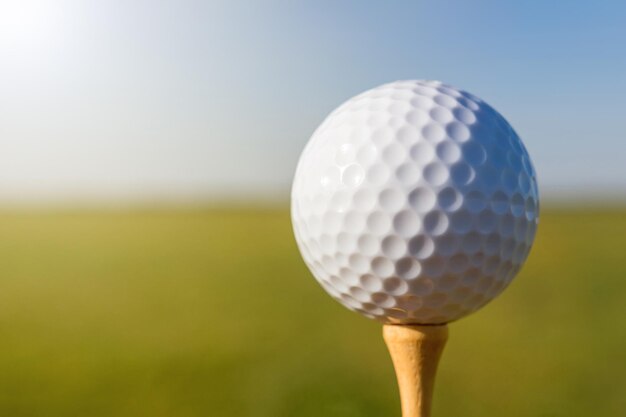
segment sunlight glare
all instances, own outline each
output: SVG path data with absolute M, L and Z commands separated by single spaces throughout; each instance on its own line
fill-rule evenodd
M 0 4 L 0 47 L 3 51 L 18 55 L 44 52 L 60 39 L 63 29 L 61 2 L 34 0 L 2 0 Z

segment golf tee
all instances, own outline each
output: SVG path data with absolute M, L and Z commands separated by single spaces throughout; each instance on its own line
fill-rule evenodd
M 435 377 L 439 360 L 448 337 L 448 330 L 447 325 L 400 325 L 386 324 L 383 328 L 383 336 L 391 356 L 397 377 L 401 402 L 402 417 L 430 417 Z

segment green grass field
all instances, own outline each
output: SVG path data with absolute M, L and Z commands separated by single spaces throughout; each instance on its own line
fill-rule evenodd
M 348 311 L 327 296 L 306 270 L 293 240 L 287 211 L 269 210 L 179 210 L 175 211 L 18 213 L 0 213 L 0 416 L 91 417 L 101 416 L 324 417 L 399 416 L 399 403 L 391 363 L 382 340 L 380 325 Z M 526 267 L 503 295 L 479 312 L 450 326 L 451 336 L 440 367 L 434 404 L 436 417 L 534 416 L 557 417 L 620 416 L 626 409 L 626 211 L 544 210 L 535 246 Z

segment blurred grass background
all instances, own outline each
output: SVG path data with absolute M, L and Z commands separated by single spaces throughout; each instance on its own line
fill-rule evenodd
M 126 416 L 335 417 L 400 416 L 395 379 L 379 325 L 348 311 L 328 297 L 310 275 L 297 252 L 286 209 L 223 208 L 219 209 L 103 211 L 3 211 L 0 215 L 0 277 L 0 416 Z M 520 416 L 619 416 L 626 407 L 626 331 L 624 239 L 626 232 L 626 210 L 543 209 L 538 236 L 527 265 L 507 292 L 481 311 L 453 325 L 438 377 L 434 410 L 437 417 Z

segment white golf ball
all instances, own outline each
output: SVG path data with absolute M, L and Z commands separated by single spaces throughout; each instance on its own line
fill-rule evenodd
M 309 140 L 298 163 L 292 190 L 292 220 L 297 242 L 306 263 L 323 288 L 343 305 L 368 317 L 391 323 L 440 324 L 456 320 L 482 307 L 507 287 L 526 259 L 534 239 L 538 218 L 538 193 L 535 172 L 528 154 L 519 137 L 504 118 L 484 101 L 462 90 L 434 81 L 398 81 L 369 90 L 347 101 L 329 115 Z

